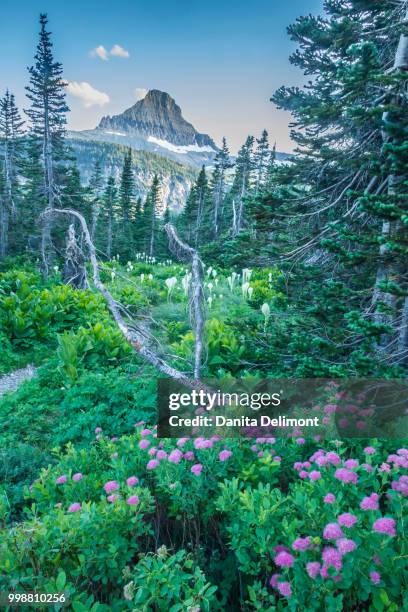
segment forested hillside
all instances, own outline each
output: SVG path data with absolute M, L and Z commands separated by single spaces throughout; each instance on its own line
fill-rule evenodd
M 339 390 L 342 379 L 406 380 L 408 361 L 408 3 L 394 0 L 325 0 L 322 16 L 301 16 L 287 30 L 297 49 L 289 60 L 307 78 L 305 87 L 283 86 L 272 95 L 271 104 L 290 112 L 295 153 L 283 161 L 277 159 L 273 133 L 250 134 L 234 157 L 225 137 L 211 167 L 197 171 L 155 155 L 107 143 L 71 140 L 65 132 L 67 108 L 63 66 L 56 60 L 46 15 L 41 16 L 38 46 L 28 76 L 27 109 L 17 109 L 10 84 L 0 102 L 0 373 L 5 375 L 31 364 L 35 375 L 9 394 L 0 390 L 0 591 L 62 594 L 73 612 L 121 610 L 184 612 L 258 610 L 396 611 L 408 609 L 407 558 L 408 435 L 406 413 L 391 423 L 388 437 L 366 438 L 364 418 L 357 420 L 358 438 L 309 436 L 296 427 L 290 436 L 240 437 L 204 436 L 163 439 L 157 435 L 157 379 L 166 376 L 198 388 L 205 380 L 325 379 L 325 400 L 310 409 L 324 412 L 324 423 L 334 427 L 339 406 L 347 412 L 345 422 L 372 414 L 365 395 L 353 400 Z

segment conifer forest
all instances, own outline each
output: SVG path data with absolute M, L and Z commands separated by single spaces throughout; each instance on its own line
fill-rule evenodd
M 123 114 L 104 118 L 95 130 L 73 132 L 68 127 L 70 98 L 52 16 L 38 10 L 31 64 L 25 72 L 25 105 L 17 105 L 13 81 L 0 80 L 0 592 L 0 609 L 165 612 L 261 611 L 394 612 L 408 609 L 408 435 L 407 410 L 373 435 L 363 432 L 371 407 L 362 397 L 352 402 L 340 392 L 341 380 L 373 380 L 405 384 L 408 371 L 408 2 L 404 0 L 325 0 L 320 15 L 308 14 L 308 6 L 286 30 L 294 51 L 286 60 L 303 80 L 301 85 L 284 84 L 270 95 L 270 106 L 290 114 L 291 152 L 281 153 L 271 128 L 248 135 L 235 153 L 226 136 L 217 144 L 186 121 L 171 95 L 154 89 Z M 192 389 L 222 380 L 313 379 L 325 381 L 326 395 L 318 407 L 328 428 L 345 400 L 346 421 L 361 413 L 357 436 L 311 434 L 295 428 L 290 435 L 224 436 L 221 431 L 165 438 L 157 428 L 157 380 L 166 378 Z M 116 44 L 109 53 L 125 58 L 127 52 Z

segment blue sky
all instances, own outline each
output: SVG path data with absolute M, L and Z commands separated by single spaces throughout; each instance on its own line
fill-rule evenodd
M 278 150 L 291 150 L 288 126 L 290 116 L 275 109 L 269 98 L 280 85 L 302 84 L 304 78 L 289 62 L 289 55 L 295 49 L 286 32 L 286 27 L 302 14 L 321 12 L 322 0 L 206 0 L 202 3 L 195 0 L 97 0 L 42 0 L 7 0 L 2 5 L 2 17 L 0 27 L 0 91 L 7 87 L 15 94 L 19 105 L 25 106 L 24 87 L 27 83 L 27 66 L 32 64 L 38 33 L 38 17 L 40 12 L 48 12 L 49 28 L 53 34 L 55 57 L 63 63 L 65 79 L 70 82 L 68 100 L 70 107 L 69 128 L 84 129 L 95 127 L 102 115 L 119 113 L 133 104 L 144 89 L 161 89 L 171 94 L 182 108 L 184 116 L 200 131 L 208 133 L 219 143 L 224 134 L 235 152 L 249 134 L 258 135 L 264 127 L 269 130 L 271 140 L 277 140 Z

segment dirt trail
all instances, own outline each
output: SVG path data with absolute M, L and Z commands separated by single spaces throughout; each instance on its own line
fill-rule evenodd
M 6 393 L 12 391 L 16 390 L 24 381 L 33 378 L 36 374 L 36 369 L 33 365 L 29 365 L 25 368 L 19 369 L 6 375 L 0 377 L 0 397 Z

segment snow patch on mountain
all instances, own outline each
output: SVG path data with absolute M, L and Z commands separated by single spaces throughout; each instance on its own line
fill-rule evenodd
M 188 145 L 176 145 L 169 142 L 165 140 L 160 139 L 150 135 L 147 139 L 148 142 L 158 145 L 160 147 L 179 154 L 186 154 L 191 152 L 200 153 L 204 153 L 208 152 L 211 153 L 215 153 L 215 149 L 210 146 L 200 146 L 196 144 Z
M 105 130 L 105 132 L 104 133 L 117 136 L 126 136 L 127 134 L 123 132 L 115 131 Z

